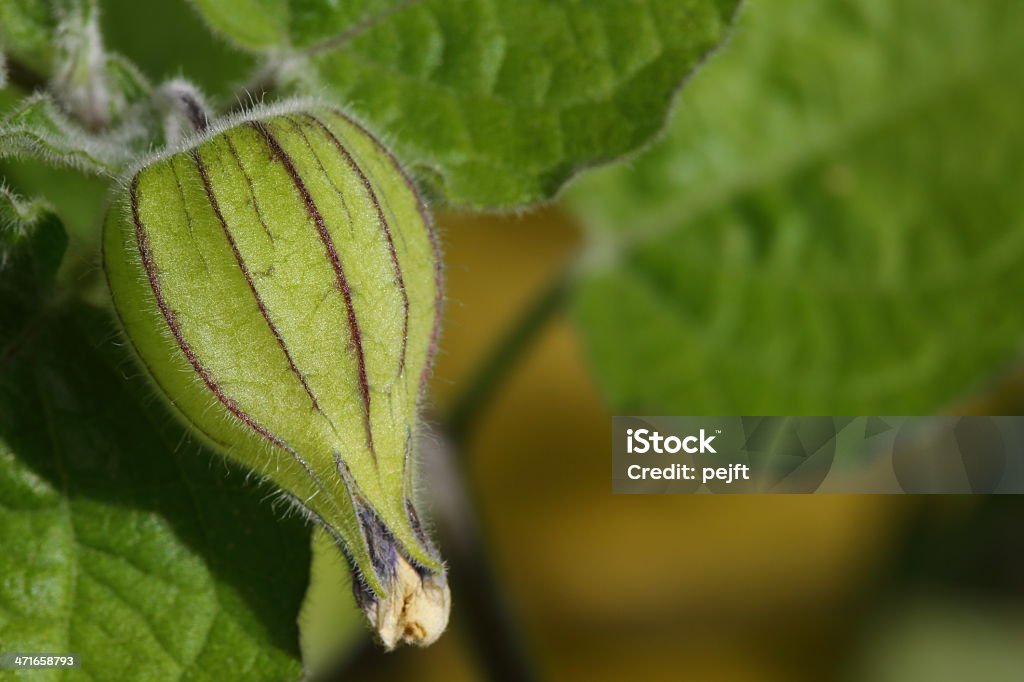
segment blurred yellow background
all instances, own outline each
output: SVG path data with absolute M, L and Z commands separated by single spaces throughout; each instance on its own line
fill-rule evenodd
M 792 679 L 777 644 L 815 637 L 828 623 L 828 617 L 869 574 L 908 500 L 882 505 L 872 498 L 611 496 L 609 470 L 610 417 L 589 375 L 580 342 L 564 319 L 558 321 L 539 341 L 490 408 L 467 453 L 484 523 L 499 571 L 545 665 L 556 679 L 623 680 L 673 680 L 685 669 L 693 679 L 748 680 Z M 450 296 L 443 353 L 438 364 L 433 395 L 442 407 L 491 343 L 570 257 L 581 238 L 570 217 L 553 208 L 526 216 L 476 219 L 445 214 L 440 221 L 446 245 Z M 432 679 L 449 679 L 442 667 Z

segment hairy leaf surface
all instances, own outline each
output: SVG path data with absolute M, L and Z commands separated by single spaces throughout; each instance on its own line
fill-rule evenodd
M 679 85 L 726 35 L 739 0 L 603 0 L 592 2 L 525 0 L 385 0 L 329 4 L 295 0 L 196 0 L 212 26 L 243 45 L 270 51 L 285 43 L 297 58 L 290 71 L 318 93 L 325 88 L 386 136 L 404 161 L 414 165 L 454 203 L 482 207 L 523 205 L 550 198 L 577 170 L 626 155 L 650 141 L 660 131 Z

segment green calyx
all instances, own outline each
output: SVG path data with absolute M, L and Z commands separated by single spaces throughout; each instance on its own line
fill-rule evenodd
M 413 499 L 418 407 L 437 339 L 441 293 L 439 252 L 426 209 L 410 181 L 390 153 L 361 126 L 335 108 L 312 101 L 256 110 L 215 127 L 180 148 L 156 158 L 132 175 L 109 215 L 104 234 L 104 262 L 115 306 L 137 355 L 165 397 L 189 425 L 215 448 L 273 482 L 296 507 L 333 536 L 353 567 L 357 599 L 389 649 L 399 641 L 429 644 L 447 623 L 449 598 L 443 565 L 420 524 Z

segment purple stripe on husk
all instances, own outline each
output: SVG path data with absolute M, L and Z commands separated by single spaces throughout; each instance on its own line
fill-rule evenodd
M 347 312 L 350 339 L 356 357 L 358 381 L 364 416 L 364 423 L 368 446 L 375 465 L 377 461 L 371 425 L 369 386 L 361 331 L 355 312 L 351 290 L 335 246 L 320 212 L 292 160 L 269 129 L 261 121 L 249 121 L 248 125 L 257 131 L 272 152 L 272 156 L 280 162 L 287 172 L 309 215 L 324 245 L 328 259 L 335 273 L 339 290 L 342 294 Z

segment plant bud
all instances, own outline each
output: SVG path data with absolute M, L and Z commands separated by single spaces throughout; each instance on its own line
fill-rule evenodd
M 413 499 L 418 406 L 436 344 L 442 291 L 438 248 L 426 209 L 409 179 L 390 153 L 361 126 L 336 109 L 319 103 L 301 102 L 260 109 L 216 125 L 184 146 L 157 157 L 131 176 L 108 218 L 104 238 L 105 267 L 116 310 L 141 363 L 178 414 L 214 448 L 272 481 L 302 512 L 332 535 L 353 568 L 356 599 L 388 649 L 403 641 L 423 645 L 433 642 L 446 627 L 450 600 L 444 567 L 419 521 Z

